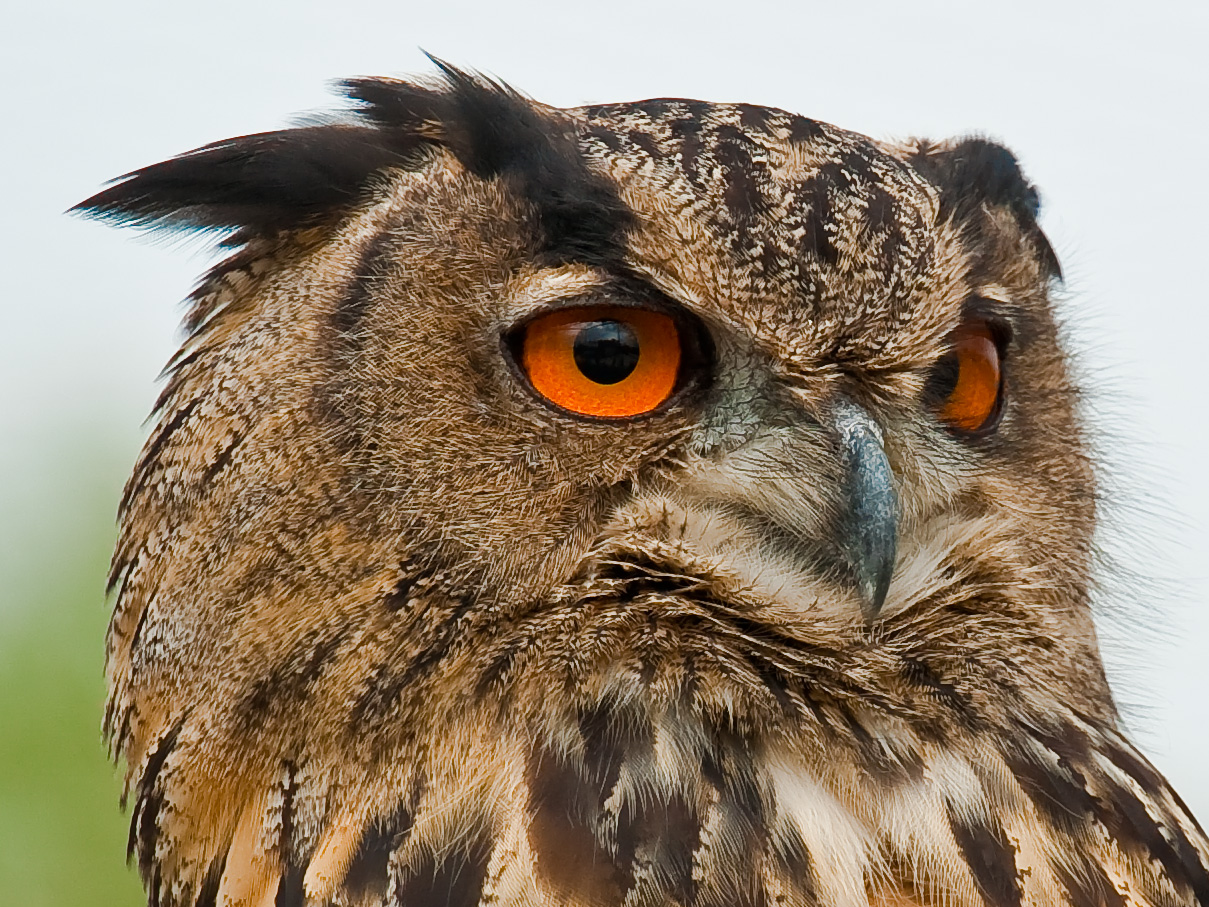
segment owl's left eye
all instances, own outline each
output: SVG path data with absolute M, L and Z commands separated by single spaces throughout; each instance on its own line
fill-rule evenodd
M 618 306 L 581 306 L 554 310 L 537 316 L 522 326 L 512 345 L 521 367 L 534 389 L 553 404 L 578 415 L 601 418 L 631 417 L 653 411 L 677 390 L 683 356 L 681 329 L 674 317 L 657 310 Z
M 989 432 L 997 425 L 1002 408 L 1003 385 L 1000 341 L 995 329 L 989 322 L 981 319 L 968 319 L 949 336 L 949 350 L 934 366 L 925 386 L 924 399 L 953 433 L 970 436 Z

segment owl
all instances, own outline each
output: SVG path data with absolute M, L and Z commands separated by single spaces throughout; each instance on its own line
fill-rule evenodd
M 1007 149 L 981 138 L 884 143 L 774 108 L 665 99 L 557 110 L 492 80 L 439 62 L 437 79 L 347 81 L 352 108 L 323 122 L 220 142 L 129 174 L 78 207 L 101 219 L 160 230 L 218 231 L 229 254 L 192 294 L 185 343 L 168 367 L 156 423 L 125 491 L 111 579 L 116 602 L 107 640 L 107 735 L 124 768 L 131 844 L 151 904 L 166 907 L 522 907 L 973 907 L 1209 905 L 1209 842 L 1176 793 L 1123 735 L 1099 656 L 1089 599 L 1097 512 L 1095 470 L 1051 300 L 1060 266 L 1037 221 L 1038 196 Z

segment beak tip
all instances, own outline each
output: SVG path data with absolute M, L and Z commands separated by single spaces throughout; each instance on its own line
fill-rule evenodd
M 862 604 L 862 610 L 866 621 L 871 622 L 878 618 L 884 606 L 889 589 L 893 565 L 892 558 L 870 575 L 861 577 L 859 582 Z

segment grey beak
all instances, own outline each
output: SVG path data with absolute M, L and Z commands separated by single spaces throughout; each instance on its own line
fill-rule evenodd
M 884 603 L 896 560 L 898 505 L 891 468 L 885 453 L 882 429 L 864 409 L 848 401 L 840 401 L 833 411 L 834 427 L 837 433 L 848 478 L 848 511 L 843 529 L 843 546 L 848 555 L 868 621 L 876 618 Z

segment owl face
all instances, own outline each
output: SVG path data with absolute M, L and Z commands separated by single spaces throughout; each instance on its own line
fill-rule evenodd
M 136 795 L 132 841 L 154 897 L 173 903 L 419 903 L 443 886 L 465 886 L 465 903 L 758 903 L 867 903 L 869 898 L 962 901 L 998 886 L 1038 903 L 1096 903 L 1095 886 L 1145 863 L 1102 807 L 1130 812 L 1143 788 L 1169 819 L 1157 841 L 1184 835 L 1184 858 L 1153 850 L 1137 885 L 1201 885 L 1196 826 L 1119 738 L 1087 605 L 1096 488 L 1049 296 L 1059 266 L 1036 221 L 1037 196 L 1006 149 L 980 139 L 888 145 L 775 109 L 671 99 L 558 111 L 449 68 L 440 87 L 371 79 L 348 83 L 357 118 L 222 142 L 135 173 L 81 206 L 95 214 L 144 225 L 229 230 L 232 253 L 194 295 L 189 341 L 170 367 L 157 425 L 127 488 L 113 578 L 119 592 L 109 639 L 109 730 Z
M 986 142 L 886 147 L 827 125 L 752 106 L 662 100 L 553 114 L 513 99 L 494 111 L 497 128 L 520 136 L 485 162 L 476 148 L 438 147 L 383 188 L 362 216 L 342 226 L 350 248 L 335 253 L 346 265 L 310 312 L 335 339 L 313 383 L 320 433 L 335 446 L 322 460 L 341 468 L 329 481 L 362 496 L 345 511 L 367 522 L 360 534 L 389 540 L 383 552 L 450 547 L 439 568 L 515 607 L 548 596 L 584 567 L 603 540 L 632 534 L 725 563 L 778 625 L 851 624 L 911 609 L 957 576 L 1070 590 L 1086 590 L 1094 493 L 1047 294 L 1057 266 L 1034 220 L 1036 197 L 1007 152 Z M 353 92 L 382 111 L 405 87 L 363 82 Z M 1094 643 L 1085 616 L 1077 619 L 1081 661 Z

